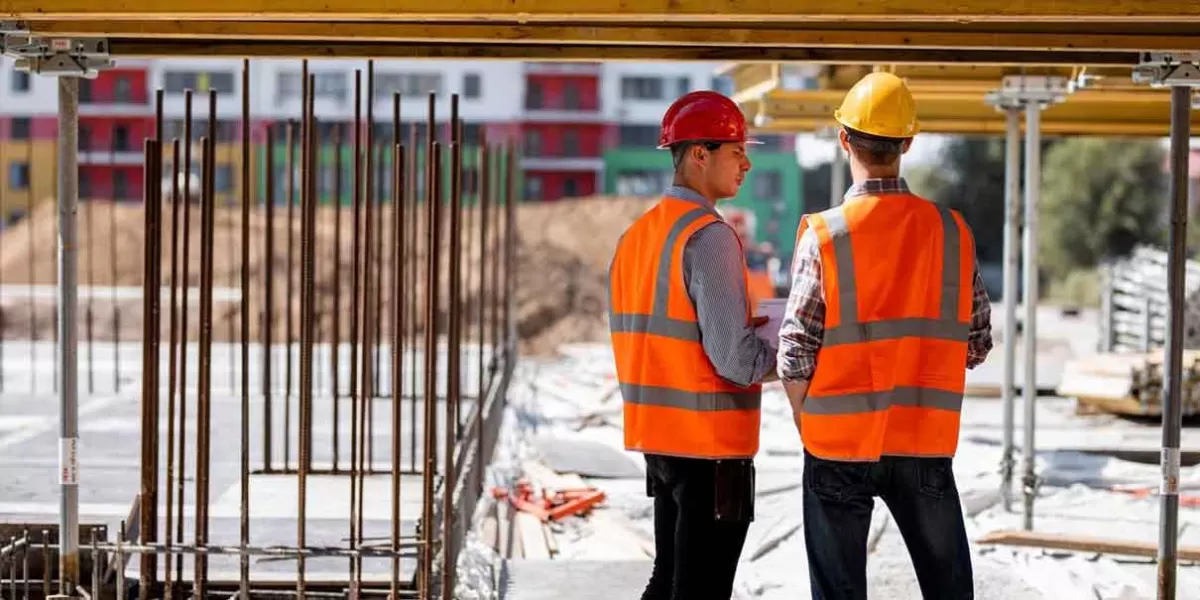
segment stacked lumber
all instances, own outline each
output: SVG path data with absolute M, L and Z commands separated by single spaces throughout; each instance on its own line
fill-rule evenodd
M 1168 280 L 1167 253 L 1154 248 L 1142 246 L 1135 249 L 1130 256 L 1111 263 L 1104 271 L 1102 295 L 1102 322 L 1105 329 L 1102 339 L 1102 351 L 1142 351 L 1165 347 L 1168 307 L 1167 284 Z M 1200 262 L 1188 260 L 1186 264 L 1185 286 L 1186 290 L 1185 309 L 1184 348 L 1200 350 Z
M 1128 352 L 1087 356 L 1070 361 L 1065 365 L 1057 392 L 1060 396 L 1076 398 L 1081 405 L 1106 412 L 1119 414 L 1161 416 L 1164 379 L 1163 351 L 1150 352 Z M 1183 367 L 1181 379 L 1184 415 L 1200 414 L 1200 351 L 1188 350 L 1183 353 Z

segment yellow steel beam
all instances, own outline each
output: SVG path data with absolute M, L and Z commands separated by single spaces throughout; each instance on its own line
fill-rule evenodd
M 1042 131 L 1048 135 L 1114 135 L 1165 136 L 1169 133 L 1170 113 L 1169 94 L 1159 90 L 1146 90 L 1142 92 L 1111 92 L 1099 90 L 1084 90 L 1074 93 L 1064 102 L 1046 107 L 1042 114 Z M 832 114 L 845 93 L 837 90 L 779 91 L 767 93 L 757 102 L 745 102 L 743 106 L 756 130 L 776 132 L 812 131 L 835 126 Z M 919 94 L 916 99 L 919 118 L 925 133 L 988 134 L 1005 131 L 1005 117 L 1002 113 L 987 105 L 976 94 Z M 1192 126 L 1200 126 L 1200 111 L 1192 111 Z
M 520 25 L 479 23 L 328 22 L 233 21 L 229 20 L 38 20 L 29 23 L 34 31 L 50 35 L 73 36 L 104 36 L 138 38 L 195 38 L 249 40 L 254 39 L 312 41 L 336 39 L 363 42 L 404 41 L 426 43 L 462 42 L 686 46 L 693 45 L 848 48 L 866 47 L 991 49 L 996 50 L 1062 50 L 1107 52 L 1168 51 L 1200 50 L 1200 27 L 1149 32 L 1107 31 L 1094 32 L 1074 30 L 1079 24 L 1041 29 L 1035 32 L 950 29 L 948 24 L 926 24 L 927 29 L 871 30 L 845 23 L 822 23 L 815 27 L 742 26 L 726 27 L 697 26 L 683 27 L 658 27 L 635 24 Z
M 1042 2 L 1002 0 L 882 0 L 839 2 L 824 0 L 594 0 L 448 0 L 433 2 L 426 0 L 105 0 L 0 0 L 0 13 L 21 18 L 122 19 L 196 19 L 339 20 L 387 21 L 392 20 L 453 20 L 523 22 L 553 21 L 664 22 L 800 22 L 823 20 L 867 22 L 910 21 L 1017 21 L 1200 22 L 1200 8 L 1194 0 L 1059 0 Z
M 808 48 L 702 45 L 644 45 L 450 42 L 446 43 L 379 42 L 302 40 L 239 40 L 224 38 L 203 38 L 109 37 L 109 47 L 113 55 L 120 57 L 150 57 L 188 55 L 220 57 L 396 58 L 492 59 L 574 61 L 669 60 L 688 60 L 714 62 L 733 61 L 744 63 L 808 62 L 846 64 L 875 64 L 883 57 L 896 62 L 919 64 L 955 62 L 1010 65 L 1031 64 L 1051 64 L 1132 65 L 1138 58 L 1132 53 L 1051 52 L 1047 53 L 985 50 L 832 48 Z

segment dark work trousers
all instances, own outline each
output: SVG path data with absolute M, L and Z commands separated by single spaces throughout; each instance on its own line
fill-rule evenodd
M 973 576 L 970 552 L 965 531 L 961 505 L 949 458 L 882 457 L 878 462 L 849 462 L 825 460 L 805 452 L 803 478 L 803 518 L 812 594 L 815 600 L 865 600 L 867 596 L 866 566 L 868 534 L 875 495 L 886 503 L 908 549 L 925 600 L 956 600 L 973 598 Z
M 655 558 L 651 577 L 641 600 L 730 600 L 737 565 L 753 515 L 751 506 L 746 510 L 723 510 L 721 518 L 717 518 L 717 504 L 728 505 L 725 498 L 753 498 L 752 461 L 719 461 L 647 454 L 647 490 L 654 498 Z M 719 479 L 723 488 L 718 501 L 717 483 Z

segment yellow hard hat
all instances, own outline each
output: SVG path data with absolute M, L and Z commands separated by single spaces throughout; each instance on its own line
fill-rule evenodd
M 891 138 L 906 138 L 914 136 L 919 130 L 915 102 L 911 93 L 902 79 L 894 74 L 885 72 L 874 72 L 865 76 L 850 89 L 839 108 L 834 113 L 835 119 L 844 126 L 868 134 Z

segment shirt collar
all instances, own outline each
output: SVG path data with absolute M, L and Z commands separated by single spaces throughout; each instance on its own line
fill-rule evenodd
M 672 185 L 667 190 L 665 194 L 666 196 L 693 203 L 707 209 L 715 215 L 721 217 L 712 202 L 696 191 L 683 185 Z
M 911 193 L 906 181 L 903 177 L 895 177 L 893 178 L 880 178 L 868 179 L 853 185 L 848 189 L 844 196 L 845 199 L 868 195 L 893 194 L 906 194 Z

